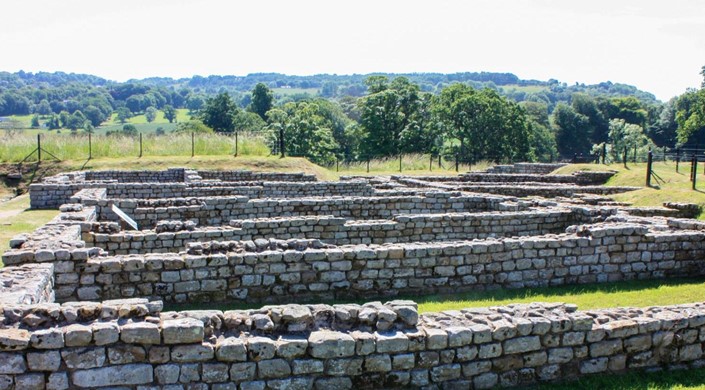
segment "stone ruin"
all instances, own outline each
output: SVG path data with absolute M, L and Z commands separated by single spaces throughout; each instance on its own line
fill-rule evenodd
M 517 288 L 704 275 L 705 223 L 691 219 L 701 211 L 696 205 L 668 204 L 658 208 L 631 208 L 604 196 L 635 188 L 602 186 L 613 172 L 579 172 L 572 175 L 549 175 L 558 165 L 518 164 L 452 176 L 345 177 L 340 182 L 321 182 L 307 174 L 193 170 L 74 172 L 61 174 L 29 186 L 32 208 L 60 208 L 59 216 L 33 233 L 14 237 L 0 273 L 0 388 L 30 389 L 105 388 L 138 389 L 204 389 L 487 388 L 571 379 L 584 375 L 641 368 L 683 368 L 704 366 L 705 307 L 702 303 L 657 307 L 578 311 L 574 305 L 537 303 L 420 314 L 410 297 L 427 294 L 503 288 Z M 235 303 L 257 309 L 214 310 Z M 201 310 L 169 311 L 184 303 Z

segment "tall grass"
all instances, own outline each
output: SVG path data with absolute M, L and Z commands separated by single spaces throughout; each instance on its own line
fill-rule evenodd
M 42 149 L 54 155 L 61 160 L 76 160 L 87 159 L 89 155 L 88 134 L 71 134 L 42 133 L 41 137 Z M 158 136 L 150 134 L 143 137 L 142 148 L 142 156 L 190 156 L 192 152 L 191 134 L 173 134 Z M 138 137 L 114 136 L 92 135 L 92 158 L 111 157 L 127 157 L 139 155 L 140 142 Z M 0 133 L 0 162 L 20 162 L 37 147 L 37 140 L 36 133 L 19 131 Z M 194 143 L 196 155 L 233 155 L 235 151 L 235 137 L 226 135 L 214 134 L 196 134 Z M 240 133 L 238 139 L 238 155 L 249 156 L 266 156 L 270 153 L 264 138 L 260 135 Z M 35 153 L 28 161 L 36 161 Z M 43 153 L 43 159 L 51 157 Z
M 402 173 L 405 171 L 421 171 L 441 173 L 448 173 L 455 172 L 455 161 L 451 160 L 441 159 L 440 167 L 437 155 L 432 158 L 427 154 L 406 154 L 402 156 L 401 167 Z M 369 160 L 369 173 L 390 173 L 399 172 L 400 168 L 399 156 L 388 157 Z M 368 169 L 368 161 L 361 161 L 359 162 L 350 162 L 342 163 L 338 166 L 339 172 L 360 173 L 366 173 Z M 471 165 L 463 163 L 459 164 L 458 171 L 462 172 L 472 170 L 482 170 L 494 164 L 486 161 L 484 161 Z M 337 168 L 333 165 L 332 169 Z

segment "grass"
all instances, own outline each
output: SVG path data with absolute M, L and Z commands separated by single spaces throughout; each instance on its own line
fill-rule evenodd
M 575 381 L 562 383 L 550 384 L 544 384 L 528 387 L 528 389 L 543 390 L 586 390 L 603 389 L 636 390 L 686 390 L 705 389 L 705 369 L 693 369 L 691 370 L 683 370 L 648 372 L 641 370 L 632 371 L 622 374 L 595 375 L 587 376 Z
M 438 164 L 438 158 L 434 157 L 429 171 L 429 164 L 431 161 L 430 155 L 418 154 L 408 154 L 402 156 L 402 169 L 401 174 L 399 168 L 399 156 L 369 160 L 369 174 L 380 175 L 396 175 L 400 174 L 409 175 L 454 175 L 458 173 L 455 170 L 455 162 L 448 160 L 442 160 L 440 168 Z M 339 175 L 364 175 L 368 174 L 368 165 L 365 160 L 364 162 L 359 162 L 343 163 L 339 165 L 338 170 Z M 466 172 L 470 170 L 483 170 L 492 165 L 490 162 L 481 162 L 474 165 L 460 164 L 458 172 Z M 336 167 L 332 165 L 329 169 L 336 172 Z
M 45 132 L 42 136 L 42 148 L 62 160 L 80 160 L 88 158 L 88 135 L 84 133 L 68 134 L 61 134 Z M 143 137 L 143 156 L 191 156 L 191 134 L 169 134 L 162 136 L 150 136 Z M 139 137 L 93 135 L 92 140 L 92 154 L 94 158 L 107 157 L 122 157 L 139 156 Z M 37 145 L 36 132 L 14 131 L 0 135 L 0 162 L 19 162 L 35 149 Z M 233 155 L 235 148 L 235 138 L 227 135 L 213 134 L 198 134 L 195 139 L 195 151 L 197 155 Z M 238 155 L 247 156 L 266 156 L 270 153 L 263 136 L 254 134 L 240 134 L 238 141 Z
M 23 195 L 6 202 L 0 203 L 0 254 L 9 249 L 9 240 L 14 236 L 21 233 L 31 232 L 48 222 L 58 214 L 58 210 L 29 210 L 29 195 Z M 18 214 L 13 213 L 18 212 Z
M 653 178 L 651 188 L 645 187 L 646 173 L 646 163 L 629 163 L 627 169 L 621 164 L 610 164 L 606 165 L 596 164 L 578 164 L 565 166 L 556 171 L 557 174 L 568 174 L 580 170 L 613 170 L 618 172 L 605 184 L 609 186 L 636 186 L 642 189 L 612 196 L 616 201 L 629 203 L 635 206 L 661 206 L 665 202 L 672 202 L 695 203 L 705 208 L 705 176 L 701 170 L 702 166 L 698 167 L 700 172 L 697 179 L 697 191 L 692 190 L 692 184 L 689 179 L 690 165 L 685 163 L 680 164 L 679 172 L 676 172 L 676 163 L 670 162 L 653 162 L 653 170 L 663 181 L 659 183 Z M 698 219 L 705 219 L 705 213 L 701 213 Z

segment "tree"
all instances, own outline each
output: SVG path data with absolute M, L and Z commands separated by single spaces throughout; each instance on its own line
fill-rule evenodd
M 125 124 L 122 129 L 121 134 L 122 135 L 135 137 L 139 135 L 137 128 L 132 124 Z
M 87 120 L 83 113 L 79 110 L 78 110 L 69 116 L 67 125 L 65 126 L 74 131 L 76 130 L 84 127 Z
M 187 134 L 194 133 L 203 133 L 207 134 L 210 133 L 214 133 L 213 129 L 207 126 L 201 121 L 197 119 L 191 119 L 191 120 L 177 124 L 176 128 L 173 133 L 183 133 Z
M 578 113 L 570 106 L 560 103 L 555 109 L 552 116 L 553 120 L 552 123 L 556 133 L 556 141 L 558 150 L 561 155 L 568 158 L 572 158 L 576 154 L 588 154 L 591 149 L 591 135 L 589 132 L 590 127 L 589 118 L 583 115 Z
M 286 154 L 293 156 L 300 156 L 305 157 L 318 164 L 332 164 L 336 158 L 335 154 L 339 147 L 334 137 L 331 128 L 334 124 L 325 117 L 319 105 L 313 102 L 291 102 L 286 104 L 280 109 L 272 109 L 267 113 L 268 121 L 267 128 L 270 132 L 270 138 L 275 145 L 280 141 L 279 137 L 282 130 L 284 135 Z
M 86 118 L 90 122 L 92 126 L 99 126 L 106 118 L 106 117 L 101 110 L 94 106 L 90 105 L 85 108 L 83 112 Z
M 48 115 L 52 113 L 52 109 L 47 99 L 42 99 L 37 107 L 36 106 L 35 112 L 40 115 L 44 116 Z
M 224 92 L 217 95 L 216 97 L 207 99 L 205 106 L 200 116 L 200 118 L 204 124 L 212 128 L 217 132 L 231 133 L 235 130 L 234 117 L 238 111 L 237 107 L 228 94 Z
M 194 94 L 189 94 L 186 100 L 186 107 L 191 114 L 199 112 L 205 104 L 205 100 L 202 95 Z
M 249 110 L 259 115 L 261 119 L 266 121 L 267 119 L 266 113 L 273 107 L 273 93 L 266 85 L 262 83 L 258 83 L 255 87 L 252 92 L 252 98 L 249 106 Z
M 629 123 L 622 119 L 611 119 L 609 122 L 610 131 L 609 132 L 609 143 L 608 152 L 614 162 L 621 161 L 625 148 L 630 152 L 636 148 L 638 154 L 645 154 L 648 149 L 655 146 L 651 140 L 645 135 L 642 127 L 638 125 Z
M 117 117 L 116 117 L 119 122 L 123 124 L 127 122 L 133 115 L 133 114 L 129 108 L 126 107 L 122 107 L 117 110 Z
M 147 122 L 151 123 L 152 122 L 156 119 L 157 113 L 157 109 L 153 107 L 148 107 L 145 111 L 145 117 L 147 121 Z
M 163 109 L 165 119 L 167 119 L 171 124 L 175 120 L 177 116 L 177 112 L 175 108 L 174 107 L 170 105 L 166 105 Z
M 40 126 L 39 116 L 40 115 L 36 114 L 31 118 L 31 128 L 39 128 Z
M 370 93 L 358 101 L 360 112 L 360 124 L 365 134 L 365 139 L 361 146 L 361 151 L 365 158 L 396 155 L 402 152 L 401 137 L 403 131 L 409 130 L 411 126 L 415 126 L 420 102 L 420 91 L 418 85 L 411 83 L 407 78 L 401 77 L 396 78 L 390 83 L 386 77 L 380 76 L 372 76 L 365 79 Z

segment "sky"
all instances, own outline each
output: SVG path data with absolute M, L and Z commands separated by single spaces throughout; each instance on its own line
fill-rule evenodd
M 59 71 L 91 74 L 117 81 L 155 76 L 180 78 L 196 75 L 245 75 L 249 73 L 275 72 L 289 75 L 429 72 L 512 72 L 522 79 L 557 80 L 571 84 L 610 81 L 633 85 L 665 101 L 689 88 L 699 88 L 702 78 L 700 71 L 705 62 L 705 0 L 404 0 L 366 0 L 346 1 L 324 0 L 266 0 L 256 1 L 212 0 L 3 0 L 0 28 L 0 71 Z

